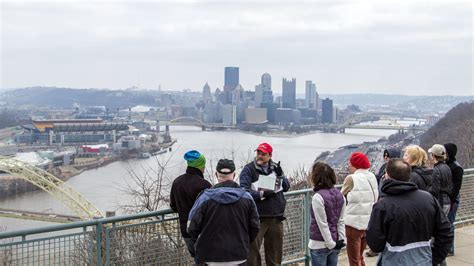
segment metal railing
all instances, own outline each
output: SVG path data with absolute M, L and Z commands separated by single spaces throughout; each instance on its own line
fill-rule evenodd
M 189 265 L 193 264 L 180 233 L 177 215 L 170 209 L 158 211 L 91 220 L 18 231 L 0 233 L 0 264 L 7 265 L 163 265 Z M 299 262 L 309 263 L 310 259 L 307 247 L 309 235 L 310 208 L 312 192 L 310 188 L 286 193 L 287 202 L 284 225 L 284 243 L 283 248 L 284 264 Z M 458 212 L 456 225 L 474 222 L 474 169 L 466 169 L 461 194 L 461 202 Z

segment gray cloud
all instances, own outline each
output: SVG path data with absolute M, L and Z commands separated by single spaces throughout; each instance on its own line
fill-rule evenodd
M 231 65 L 241 67 L 241 82 L 244 88 L 251 89 L 258 83 L 262 72 L 272 73 L 274 89 L 281 89 L 281 77 L 296 77 L 298 90 L 303 92 L 304 80 L 309 79 L 315 80 L 320 92 L 327 93 L 370 92 L 416 94 L 472 94 L 472 5 L 469 1 L 398 1 L 338 1 L 296 2 L 250 1 L 226 2 L 222 1 L 108 2 L 1 2 L 2 88 L 38 85 L 121 88 L 136 85 L 139 79 L 141 87 L 156 88 L 160 83 L 163 89 L 201 88 L 207 80 L 213 88 L 223 86 L 223 66 Z

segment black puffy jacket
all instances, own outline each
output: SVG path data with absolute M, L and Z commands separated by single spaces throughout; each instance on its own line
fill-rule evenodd
M 211 187 L 211 185 L 208 181 L 204 179 L 203 174 L 199 169 L 191 167 L 187 167 L 186 173 L 176 178 L 173 182 L 170 194 L 170 207 L 176 212 L 178 212 L 180 224 L 180 229 L 183 237 L 188 238 L 190 237 L 186 231 L 187 222 L 189 213 L 191 209 L 199 194 L 205 189 Z
M 412 169 L 410 176 L 410 182 L 412 182 L 416 184 L 419 190 L 430 191 L 432 185 L 433 171 L 433 170 L 428 168 L 424 166 L 413 166 Z
M 429 192 L 437 198 L 441 206 L 446 205 L 450 205 L 450 196 L 452 192 L 452 175 L 450 169 L 444 161 L 440 161 L 435 164 L 433 171 L 433 176 L 431 189 Z

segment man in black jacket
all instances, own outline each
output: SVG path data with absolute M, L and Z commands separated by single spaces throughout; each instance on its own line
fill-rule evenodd
M 452 193 L 452 176 L 450 168 L 447 165 L 445 161 L 446 159 L 446 150 L 444 146 L 439 144 L 434 144 L 428 151 L 432 160 L 434 164 L 433 171 L 432 185 L 429 191 L 432 194 L 437 198 L 445 214 L 448 215 L 450 209 L 451 203 L 450 197 Z
M 380 185 L 381 178 L 383 177 L 386 171 L 386 166 L 388 161 L 393 158 L 399 158 L 401 157 L 401 153 L 400 149 L 396 148 L 388 148 L 384 150 L 383 154 L 383 158 L 384 162 L 380 168 L 377 174 L 375 175 L 377 179 L 378 184 Z
M 178 212 L 180 224 L 180 230 L 186 246 L 192 257 L 195 257 L 194 243 L 190 236 L 186 231 L 186 226 L 189 214 L 189 213 L 199 194 L 205 189 L 211 187 L 210 183 L 204 179 L 203 173 L 206 161 L 204 156 L 197 151 L 193 150 L 187 152 L 184 156 L 184 158 L 187 162 L 187 166 L 186 173 L 176 178 L 173 182 L 170 194 L 170 207 L 176 212 Z
M 254 240 L 258 233 L 259 229 L 259 220 L 256 206 L 251 196 L 235 182 L 233 180 L 235 176 L 235 166 L 232 160 L 222 159 L 217 163 L 216 174 L 218 184 L 210 189 L 206 189 L 198 198 L 189 215 L 189 221 L 187 230 L 189 234 L 196 243 L 196 262 L 200 264 L 227 263 L 225 265 L 239 265 L 245 263 L 249 255 L 250 243 Z
M 388 178 L 381 187 L 386 196 L 374 204 L 366 235 L 368 245 L 374 252 L 381 252 L 378 261 L 378 265 L 437 265 L 444 261 L 453 240 L 453 233 L 449 221 L 443 212 L 436 198 L 427 192 L 419 190 L 415 184 L 409 181 L 411 168 L 409 164 L 400 159 L 393 159 L 388 162 L 386 174 Z M 430 239 L 435 238 L 432 247 Z
M 283 192 L 289 191 L 290 185 L 279 163 L 271 161 L 273 149 L 268 143 L 261 143 L 256 150 L 257 154 L 255 160 L 246 165 L 243 169 L 240 175 L 240 186 L 248 191 L 255 201 L 260 218 L 260 230 L 256 239 L 252 243 L 248 263 L 249 266 L 262 265 L 260 251 L 261 244 L 264 243 L 265 253 L 265 261 L 266 265 L 281 265 L 283 249 L 283 224 L 286 201 Z M 274 189 L 262 188 L 261 180 L 275 178 L 276 184 Z
M 460 191 L 462 184 L 463 174 L 464 172 L 462 167 L 456 159 L 457 150 L 457 146 L 452 143 L 445 143 L 444 146 L 446 150 L 447 158 L 446 162 L 450 169 L 452 174 L 452 178 L 453 188 L 450 197 L 451 202 L 451 206 L 450 210 L 448 214 L 448 218 L 453 226 L 455 220 L 460 198 Z M 454 244 L 453 244 L 449 253 L 448 256 L 454 256 Z

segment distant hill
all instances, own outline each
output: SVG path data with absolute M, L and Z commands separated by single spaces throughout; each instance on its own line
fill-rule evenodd
M 458 148 L 457 159 L 465 168 L 474 167 L 474 102 L 467 103 L 463 103 L 459 104 L 452 109 L 420 138 L 420 145 L 427 150 L 429 148 L 435 143 L 442 144 L 450 142 L 455 143 Z
M 47 87 L 32 87 L 28 88 L 17 89 L 4 92 L 0 95 L 0 102 L 4 101 L 11 105 L 16 105 L 47 106 L 59 108 L 72 108 L 74 103 L 86 106 L 101 106 L 106 105 L 109 109 L 124 108 L 142 104 L 147 105 L 154 105 L 155 101 L 155 97 L 148 92 L 144 91 L 110 90 L 88 89 L 78 89 Z
M 463 102 L 474 101 L 474 96 L 417 96 L 401 95 L 379 94 L 323 94 L 319 97 L 333 99 L 334 104 L 339 105 L 348 105 L 353 104 L 361 106 L 372 105 L 378 105 L 397 106 L 402 108 L 412 105 L 420 106 L 418 105 L 439 104 L 449 104 L 451 108 L 457 104 Z

